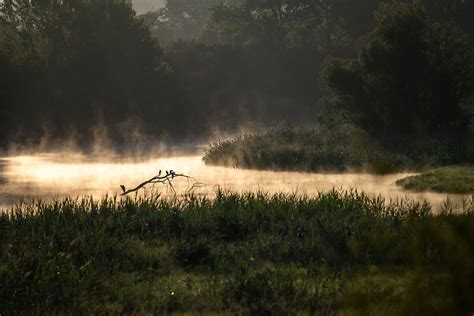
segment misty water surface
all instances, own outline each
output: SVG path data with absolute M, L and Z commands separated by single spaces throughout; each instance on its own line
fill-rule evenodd
M 130 188 L 157 174 L 159 170 L 172 170 L 189 175 L 206 184 L 205 188 L 198 189 L 195 193 L 212 197 L 218 187 L 228 190 L 242 192 L 259 190 L 271 193 L 281 192 L 313 195 L 321 191 L 326 191 L 335 188 L 349 189 L 353 188 L 374 195 L 380 195 L 387 199 L 397 200 L 409 198 L 419 201 L 428 200 L 437 210 L 448 199 L 459 206 L 467 196 L 430 193 L 412 193 L 404 191 L 395 185 L 396 180 L 410 175 L 403 173 L 382 176 L 352 173 L 338 174 L 327 174 L 241 170 L 230 168 L 205 166 L 200 156 L 187 156 L 147 159 L 121 159 L 89 157 L 75 154 L 39 154 L 33 155 L 14 156 L 0 159 L 0 208 L 5 209 L 21 201 L 30 201 L 37 198 L 46 201 L 62 198 L 66 196 L 75 197 L 91 196 L 95 198 L 100 198 L 106 195 L 113 196 L 120 194 L 120 183 Z M 189 184 L 184 180 L 174 180 L 177 193 L 185 193 Z M 155 190 L 166 196 L 172 194 L 162 185 L 156 185 Z

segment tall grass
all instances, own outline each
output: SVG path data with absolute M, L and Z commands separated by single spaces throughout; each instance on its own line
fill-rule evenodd
M 473 312 L 474 219 L 472 204 L 466 204 L 464 214 L 456 215 L 446 212 L 440 216 L 432 216 L 429 204 L 409 201 L 392 203 L 352 191 L 334 191 L 310 197 L 292 195 L 256 193 L 237 194 L 218 191 L 215 199 L 191 197 L 173 201 L 150 198 L 125 199 L 107 198 L 100 201 L 85 199 L 59 201 L 49 204 L 24 205 L 0 216 L 0 313 L 64 313 L 149 314 L 178 313 L 223 313 L 266 314 L 360 312 L 393 309 L 394 313 L 404 311 L 437 312 Z
M 255 169 L 266 169 L 312 171 L 337 171 L 356 170 L 382 174 L 403 170 L 458 163 L 464 160 L 463 147 L 457 144 L 455 140 L 399 138 L 380 140 L 376 141 L 359 129 L 349 127 L 329 129 L 321 125 L 313 128 L 274 128 L 262 134 L 249 134 L 236 137 L 231 139 L 219 141 L 210 145 L 203 159 L 206 164 Z

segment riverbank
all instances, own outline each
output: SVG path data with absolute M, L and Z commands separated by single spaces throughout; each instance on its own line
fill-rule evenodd
M 427 139 L 395 139 L 387 140 L 382 143 L 374 141 L 362 130 L 350 127 L 329 129 L 319 126 L 311 128 L 276 128 L 261 134 L 251 134 L 220 141 L 210 145 L 203 158 L 205 164 L 248 169 L 267 170 L 282 170 L 312 172 L 340 172 L 351 171 L 384 174 L 410 170 L 417 170 L 460 163 L 464 160 L 463 148 L 451 140 Z
M 410 202 L 390 203 L 353 192 L 332 191 L 313 197 L 299 197 L 295 195 L 239 194 L 217 192 L 215 199 L 195 198 L 177 200 L 149 199 L 128 200 L 108 199 L 97 202 L 90 200 L 65 200 L 50 204 L 30 205 L 9 214 L 0 215 L 0 313 L 110 313 L 114 314 L 215 313 L 274 314 L 305 313 L 377 313 L 460 314 L 473 312 L 474 279 L 472 250 L 474 222 L 472 204 L 467 205 L 464 214 L 454 215 L 447 212 L 439 216 L 432 215 L 429 204 Z
M 451 166 L 433 170 L 420 175 L 408 177 L 397 181 L 396 184 L 402 187 L 406 190 L 421 192 L 429 191 L 434 192 L 452 193 L 459 194 L 474 194 L 474 166 Z

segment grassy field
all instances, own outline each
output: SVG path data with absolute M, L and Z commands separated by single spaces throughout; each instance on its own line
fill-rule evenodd
M 456 216 L 447 210 L 442 215 L 432 216 L 429 205 L 406 201 L 393 204 L 355 192 L 332 191 L 313 197 L 283 195 L 218 193 L 214 200 L 190 197 L 174 201 L 148 198 L 123 200 L 108 198 L 97 202 L 90 200 L 65 200 L 50 204 L 27 205 L 0 216 L 0 314 L 153 314 L 181 314 L 239 313 L 260 315 L 303 313 L 329 315 L 333 314 L 388 315 L 420 314 L 433 315 L 471 315 L 474 311 L 474 216 L 472 203 L 466 204 L 464 213 Z
M 430 191 L 448 193 L 452 193 L 465 194 L 474 193 L 474 166 L 451 166 L 433 170 L 420 175 L 408 177 L 397 181 L 396 184 L 403 187 L 404 189 L 414 191 Z
M 251 169 L 292 170 L 296 171 L 321 172 L 359 171 L 382 174 L 408 170 L 415 170 L 429 166 L 441 166 L 449 164 L 456 164 L 463 160 L 463 149 L 449 140 L 405 139 L 393 139 L 387 140 L 382 144 L 376 142 L 361 130 L 353 128 L 339 128 L 329 129 L 319 126 L 312 128 L 278 128 L 270 130 L 265 133 L 245 135 L 211 144 L 203 159 L 206 164 Z

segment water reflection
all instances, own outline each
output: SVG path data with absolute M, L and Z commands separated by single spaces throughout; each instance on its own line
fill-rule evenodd
M 257 171 L 205 166 L 202 162 L 200 156 L 170 157 L 142 160 L 132 157 L 125 160 L 114 157 L 91 157 L 69 154 L 62 155 L 54 154 L 35 155 L 11 157 L 0 159 L 0 208 L 8 208 L 22 200 L 41 199 L 46 201 L 67 196 L 77 197 L 88 196 L 98 198 L 108 195 L 117 195 L 121 192 L 119 185 L 123 184 L 129 188 L 157 174 L 159 170 L 172 170 L 189 175 L 206 184 L 206 188 L 200 189 L 195 193 L 212 196 L 217 187 L 237 192 L 254 191 L 260 190 L 271 193 L 280 192 L 306 194 L 310 195 L 336 188 L 348 189 L 353 188 L 374 195 L 381 195 L 387 199 L 394 200 L 408 198 L 420 201 L 427 200 L 437 209 L 449 198 L 453 203 L 460 205 L 467 196 L 430 193 L 413 193 L 405 192 L 395 185 L 396 180 L 409 175 L 404 173 L 382 176 L 352 173 L 338 174 L 321 174 L 290 172 Z M 189 185 L 186 180 L 176 180 L 175 185 L 177 193 L 184 193 Z M 170 194 L 165 187 L 154 187 L 165 195 Z

